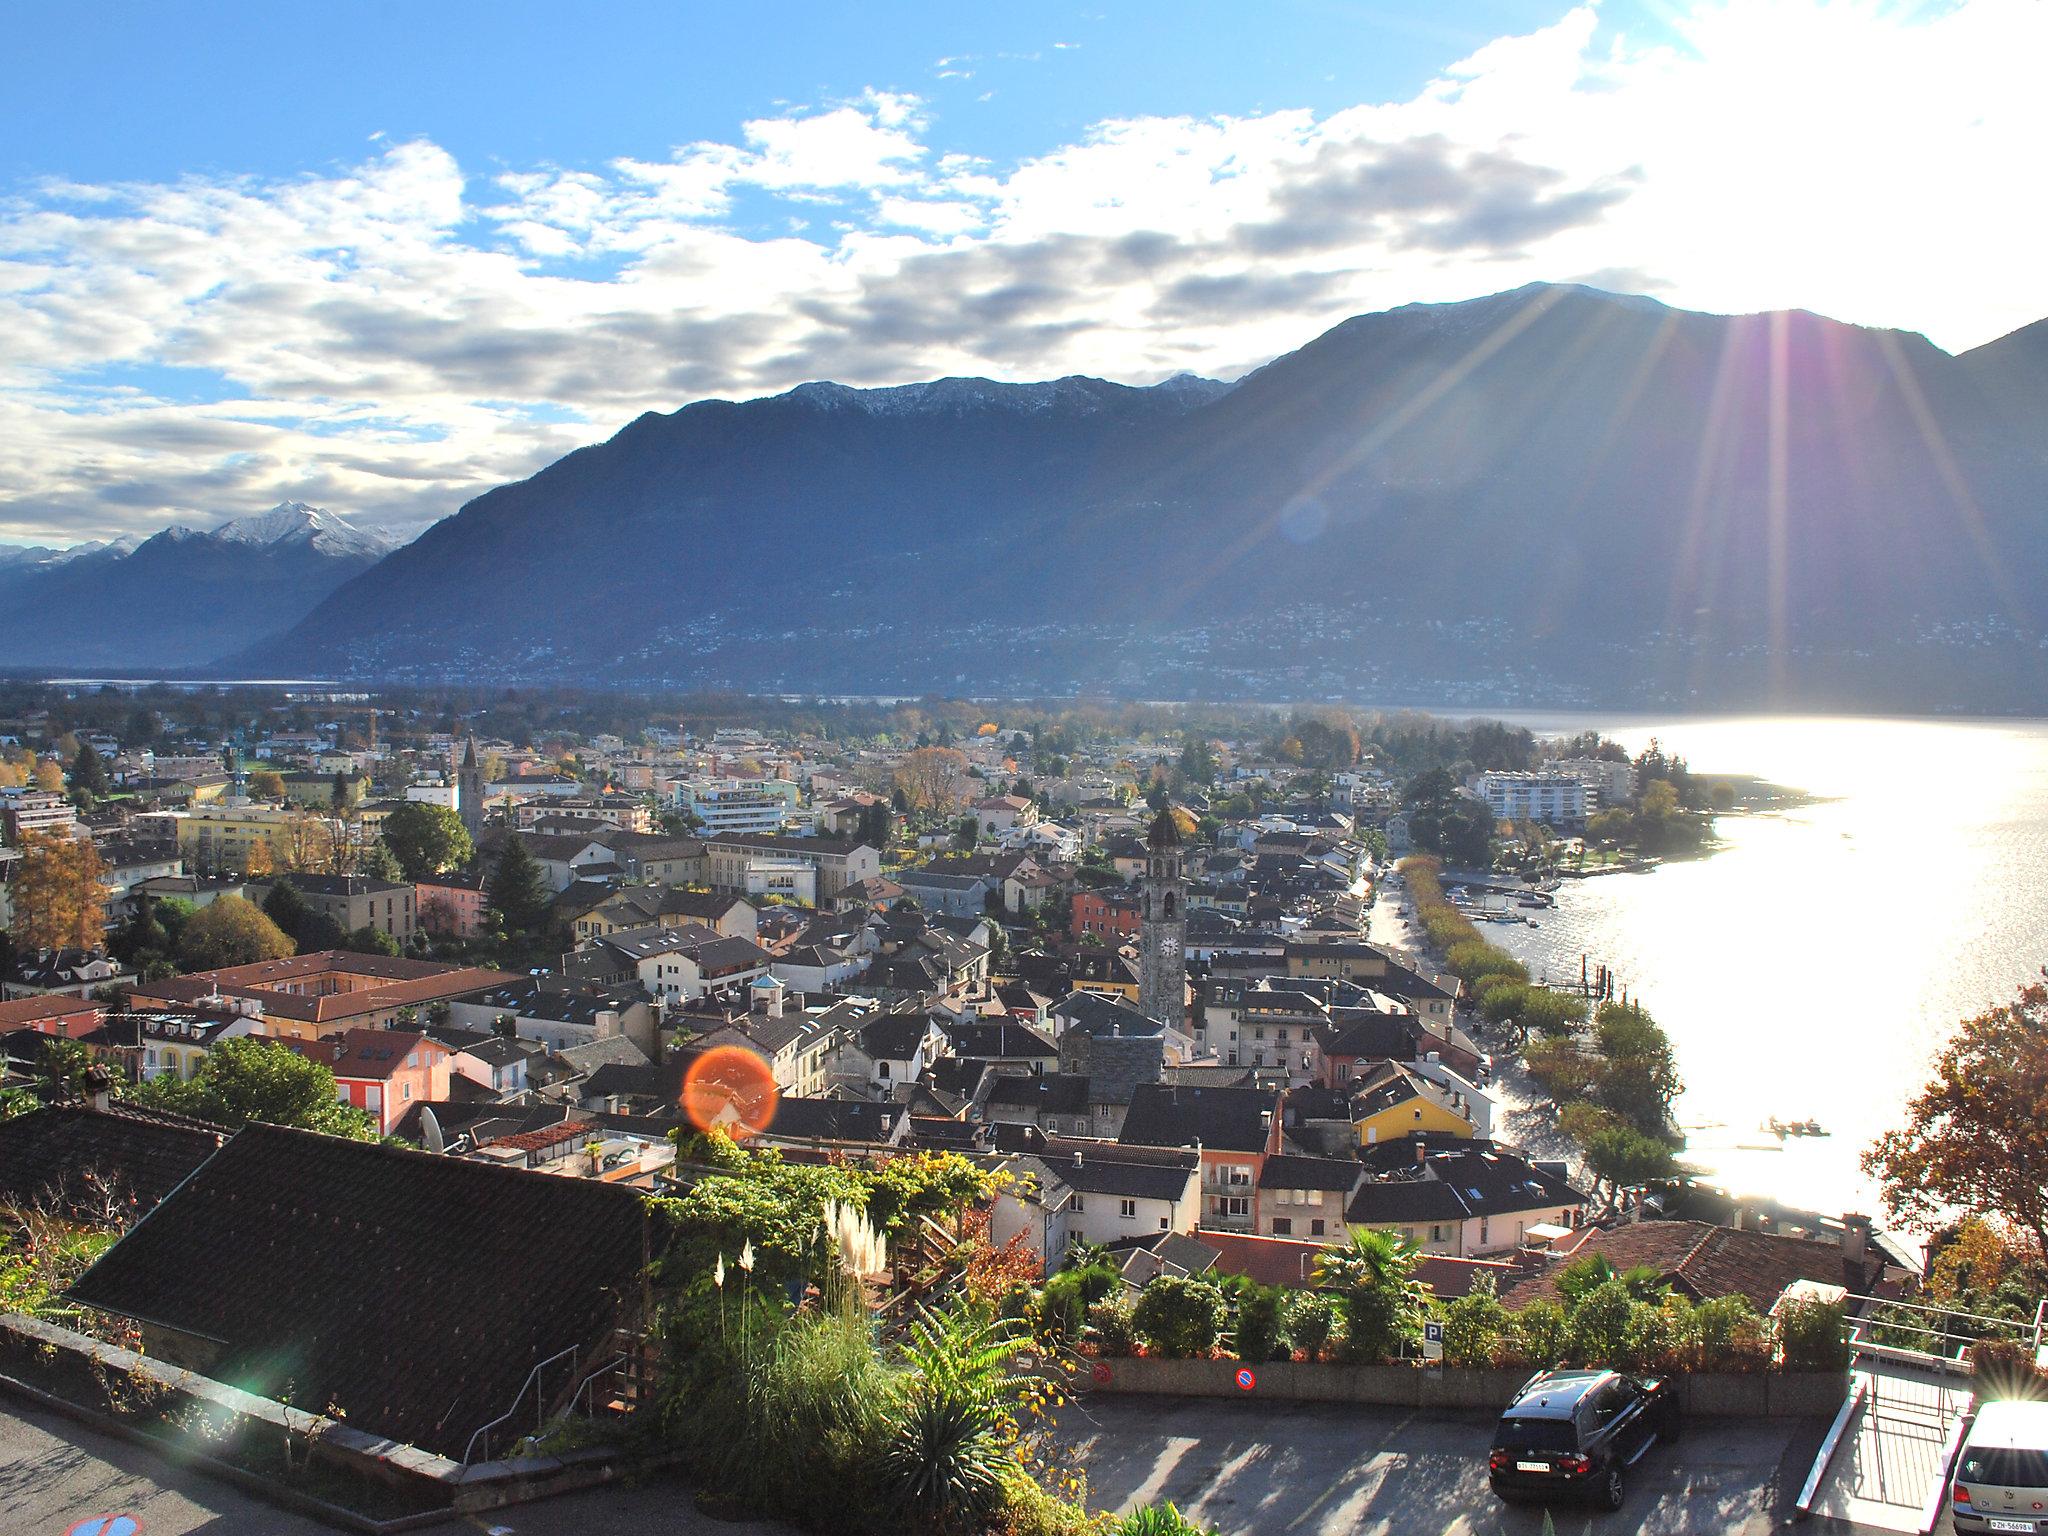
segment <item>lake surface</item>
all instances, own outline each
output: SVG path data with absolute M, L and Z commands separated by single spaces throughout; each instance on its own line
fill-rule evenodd
M 1798 718 L 1520 717 L 1539 732 L 1596 727 L 1634 751 L 1654 734 L 1701 773 L 1750 773 L 1827 798 L 1824 803 L 1773 814 L 1718 817 L 1719 852 L 1644 873 L 1565 882 L 1555 911 L 1537 914 L 1540 928 L 1487 925 L 1486 934 L 1553 979 L 1578 979 L 1581 954 L 1609 965 L 1673 1036 L 1687 1088 L 1676 1109 L 1690 1142 L 1684 1157 L 1738 1193 L 1761 1193 L 1826 1212 L 1875 1208 L 1873 1190 L 1856 1165 L 1863 1147 L 1894 1124 L 1956 1021 L 2009 998 L 2048 961 L 2048 722 Z M 1831 1137 L 1783 1141 L 1759 1127 L 1768 1118 L 1820 1121 Z

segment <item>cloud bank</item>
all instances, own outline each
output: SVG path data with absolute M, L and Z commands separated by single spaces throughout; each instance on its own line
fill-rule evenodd
M 0 538 L 66 542 L 248 512 L 292 495 L 388 525 L 415 528 L 633 418 L 708 395 L 754 396 L 820 377 L 871 385 L 959 372 L 1022 380 L 1082 371 L 1140 383 L 1185 370 L 1232 377 L 1360 310 L 1489 292 L 1538 278 L 1593 281 L 1715 311 L 1798 306 L 1970 346 L 2048 313 L 2048 213 L 2033 195 L 2048 114 L 2033 68 L 2048 52 L 2048 5 L 2002 0 L 1908 9 L 1862 0 L 1695 7 L 1654 40 L 1612 34 L 1588 5 L 1537 33 L 1494 41 L 1403 102 L 1205 119 L 1162 117 L 1101 121 L 1079 141 L 1005 167 L 949 151 L 925 101 L 884 91 L 741 124 L 731 141 L 679 145 L 667 160 L 485 172 L 428 141 L 377 145 L 357 167 L 281 180 L 200 176 L 168 184 L 38 184 L 0 203 Z

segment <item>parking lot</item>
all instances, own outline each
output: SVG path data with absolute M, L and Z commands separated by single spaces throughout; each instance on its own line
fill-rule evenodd
M 1492 1418 L 1405 1413 L 1397 1410 L 1207 1399 L 1092 1397 L 1070 1411 L 1063 1425 L 1088 1469 L 1091 1501 L 1116 1510 L 1165 1498 L 1228 1536 L 1372 1536 L 1434 1532 L 1470 1536 L 1541 1531 L 1542 1510 L 1501 1505 L 1488 1488 L 1485 1463 Z M 1585 1529 L 1677 1536 L 1761 1536 L 1786 1519 L 1825 1426 L 1797 1421 L 1714 1420 L 1689 1422 L 1678 1447 L 1655 1447 L 1633 1468 L 1626 1504 L 1616 1515 L 1560 1507 L 1556 1524 L 1568 1536 Z
M 1129 1397 L 1092 1399 L 1069 1410 L 1063 1426 L 1089 1467 L 1091 1504 L 1114 1509 L 1169 1498 L 1229 1536 L 1419 1536 L 1541 1532 L 1541 1511 L 1501 1506 L 1486 1487 L 1484 1464 L 1490 1420 L 1334 1407 Z M 321 1536 L 331 1528 L 55 1414 L 0 1397 L 0 1531 L 9 1536 L 63 1536 L 77 1521 L 94 1514 L 132 1513 L 148 1536 Z M 1642 1463 L 1619 1515 L 1560 1509 L 1559 1532 L 1643 1532 L 1658 1536 L 1757 1536 L 1783 1521 L 1825 1426 L 1803 1423 L 1694 1422 L 1679 1447 L 1652 1449 Z M 697 1512 L 689 1491 L 658 1477 L 636 1486 L 597 1489 L 435 1525 L 434 1536 L 792 1536 L 780 1524 L 714 1521 Z M 1875 1536 L 1863 1528 L 1817 1518 L 1803 1527 L 1808 1536 Z

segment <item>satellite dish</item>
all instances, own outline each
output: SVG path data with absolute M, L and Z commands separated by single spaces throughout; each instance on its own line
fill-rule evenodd
M 445 1152 L 445 1143 L 443 1133 L 437 1119 L 430 1107 L 422 1106 L 420 1113 L 420 1125 L 423 1149 L 430 1153 L 439 1154 Z

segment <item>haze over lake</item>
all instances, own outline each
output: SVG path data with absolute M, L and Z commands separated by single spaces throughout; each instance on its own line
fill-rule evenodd
M 2048 722 L 1832 718 L 1517 718 L 1539 732 L 1595 726 L 1635 751 L 1654 734 L 1701 773 L 1753 773 L 1828 799 L 1787 812 L 1718 818 L 1719 852 L 1642 874 L 1568 881 L 1539 928 L 1489 926 L 1487 934 L 1552 978 L 1578 977 L 1581 953 L 1610 965 L 1673 1035 L 1687 1088 L 1676 1109 L 1691 1142 L 1683 1156 L 1729 1187 L 1823 1210 L 1874 1209 L 1874 1194 L 1856 1166 L 1859 1151 L 1900 1116 L 1955 1021 L 2007 998 L 2048 959 Z M 1832 1135 L 1783 1142 L 1759 1126 L 1770 1118 L 1819 1121 Z

